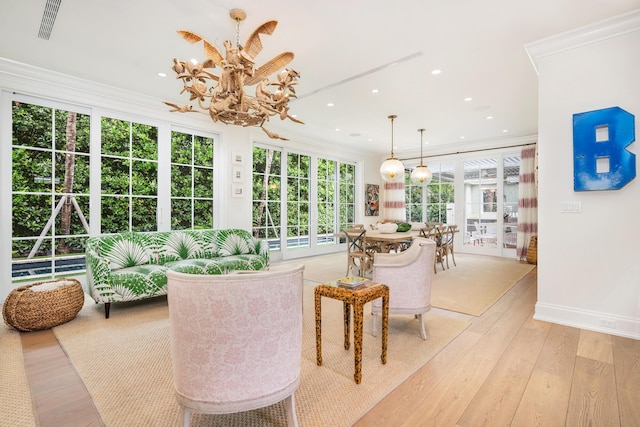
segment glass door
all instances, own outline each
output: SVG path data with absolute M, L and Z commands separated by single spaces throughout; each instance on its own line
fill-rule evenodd
M 465 252 L 510 257 L 516 257 L 520 155 L 516 154 L 508 154 L 497 154 L 493 157 L 475 160 L 468 160 L 463 162 L 464 174 L 464 219 L 463 242 Z
M 516 249 L 518 222 L 518 204 L 520 156 L 505 156 L 503 159 L 503 177 L 502 186 L 503 196 L 502 218 L 503 222 L 502 229 L 502 255 L 516 258 Z
M 464 214 L 464 236 L 463 243 L 465 251 L 496 255 L 499 253 L 498 248 L 499 207 L 498 202 L 500 196 L 497 179 L 498 175 L 498 159 L 494 157 L 477 160 L 463 161 L 464 177 L 464 193 L 465 205 Z

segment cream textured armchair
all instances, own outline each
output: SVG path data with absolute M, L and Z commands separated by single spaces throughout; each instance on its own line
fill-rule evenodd
M 416 237 L 409 248 L 403 252 L 386 254 L 378 252 L 375 256 L 373 266 L 373 281 L 387 285 L 390 289 L 389 304 L 389 314 L 404 314 L 415 315 L 419 320 L 422 339 L 427 339 L 423 316 L 431 307 L 431 286 L 434 273 L 434 264 L 436 248 L 436 243 L 429 239 Z M 381 299 L 372 302 L 373 336 L 377 335 L 378 326 L 380 321 L 379 316 L 381 312 Z
M 167 271 L 170 327 L 170 339 L 175 393 L 177 401 L 183 409 L 184 426 L 189 426 L 191 411 L 209 414 L 224 414 L 246 411 L 268 406 L 285 400 L 288 426 L 297 426 L 294 393 L 299 386 L 302 348 L 302 316 L 303 264 L 292 268 L 271 269 L 273 271 L 240 272 L 224 275 L 198 275 Z

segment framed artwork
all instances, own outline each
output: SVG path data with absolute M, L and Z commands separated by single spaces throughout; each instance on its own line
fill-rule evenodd
M 375 184 L 366 184 L 365 205 L 365 216 L 379 216 L 379 185 Z
M 244 168 L 241 166 L 234 166 L 232 170 L 232 181 L 236 183 L 242 183 L 244 180 Z
M 237 165 L 242 165 L 244 162 L 243 156 L 242 154 L 237 152 L 233 152 L 232 155 L 232 164 Z
M 243 197 L 245 196 L 244 191 L 244 186 L 240 184 L 233 184 L 232 187 L 232 197 Z

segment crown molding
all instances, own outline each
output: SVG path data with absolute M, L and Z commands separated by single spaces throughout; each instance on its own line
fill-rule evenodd
M 542 58 L 562 52 L 609 39 L 640 30 L 640 8 L 636 10 L 605 20 L 533 42 L 525 45 L 525 49 L 530 59 L 537 74 L 538 74 L 538 61 Z

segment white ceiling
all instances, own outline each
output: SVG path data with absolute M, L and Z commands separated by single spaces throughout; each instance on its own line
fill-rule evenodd
M 0 0 L 0 56 L 5 58 L 111 85 L 179 104 L 188 102 L 171 68 L 173 59 L 204 58 L 202 44 L 190 45 L 175 32 L 181 28 L 200 34 L 223 50 L 222 42 L 227 39 L 235 41 L 235 23 L 229 16 L 230 9 L 243 8 L 248 18 L 240 24 L 240 43 L 259 25 L 274 18 L 280 22 L 272 36 L 262 36 L 264 48 L 257 58 L 257 66 L 283 51 L 294 51 L 295 59 L 288 65 L 302 74 L 297 87 L 298 100 L 291 103 L 291 112 L 306 123 L 301 125 L 272 118 L 267 127 L 295 141 L 296 134 L 313 140 L 388 154 L 391 144 L 390 114 L 398 114 L 394 127 L 395 151 L 419 150 L 420 136 L 416 129 L 425 127 L 425 156 L 431 147 L 451 146 L 452 151 L 462 144 L 530 136 L 537 134 L 537 78 L 523 45 L 639 8 L 640 0 L 424 0 L 420 1 L 344 0 L 305 1 L 297 0 L 207 0 L 109 1 L 63 0 L 49 40 L 37 38 L 46 0 Z M 433 69 L 443 70 L 439 76 L 431 75 Z M 167 72 L 168 78 L 159 78 L 157 72 Z

